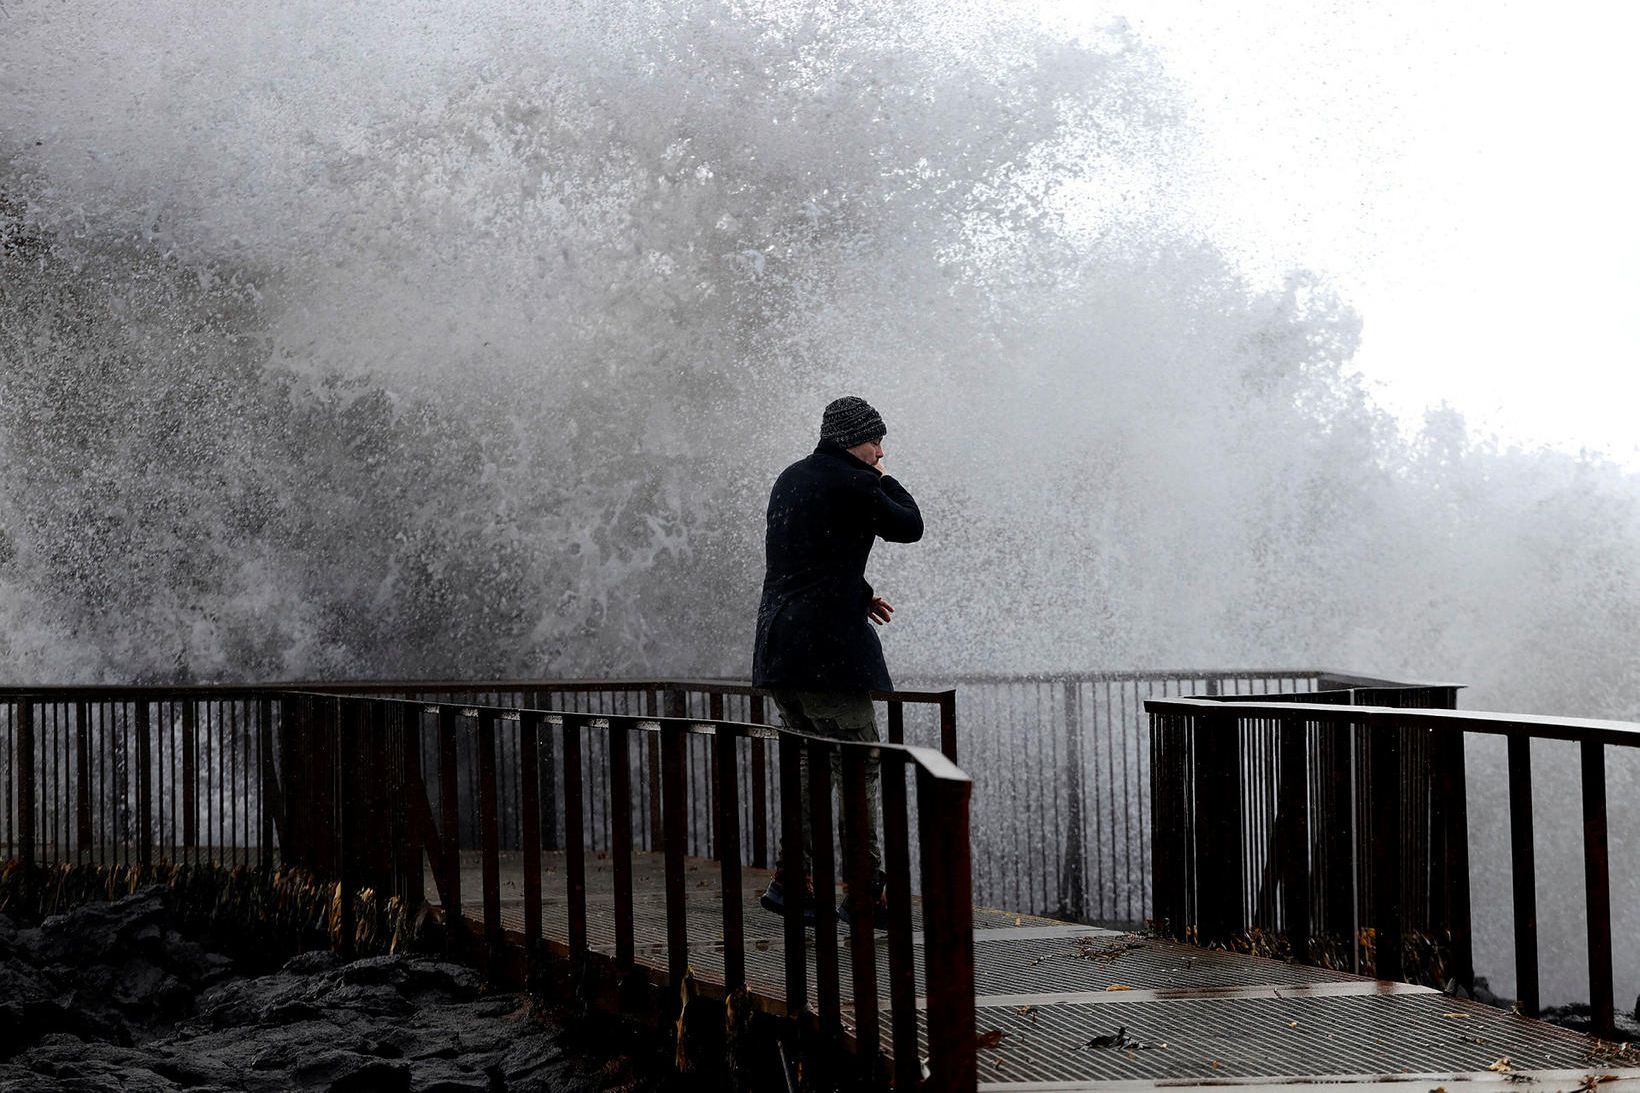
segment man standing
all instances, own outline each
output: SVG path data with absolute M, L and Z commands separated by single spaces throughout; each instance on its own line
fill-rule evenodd
M 788 728 L 847 741 L 879 742 L 871 693 L 893 689 L 874 626 L 889 622 L 893 609 L 863 578 L 874 540 L 911 543 L 921 538 L 924 523 L 913 497 L 883 468 L 885 427 L 881 416 L 865 400 L 850 395 L 831 402 L 824 410 L 819 444 L 813 453 L 782 471 L 772 490 L 767 511 L 766 574 L 758 616 L 753 671 L 753 684 L 770 689 Z M 807 885 L 811 850 L 807 757 L 805 751 L 802 782 L 803 845 L 801 867 L 795 871 L 783 860 L 761 902 L 766 909 L 784 914 L 784 887 L 797 876 Z M 886 895 L 878 835 L 880 764 L 874 756 L 867 764 L 868 843 L 874 878 L 873 901 L 880 907 Z M 840 755 L 832 752 L 833 784 L 841 794 Z

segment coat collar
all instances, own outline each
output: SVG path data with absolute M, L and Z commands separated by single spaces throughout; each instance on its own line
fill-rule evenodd
M 870 466 L 855 456 L 836 442 L 831 440 L 821 440 L 815 450 L 815 454 L 828 456 L 839 459 L 856 469 L 871 470 Z

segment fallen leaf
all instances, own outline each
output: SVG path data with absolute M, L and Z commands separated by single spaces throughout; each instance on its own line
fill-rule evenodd
M 1128 985 L 1118 983 L 1114 983 L 1107 986 L 1106 991 L 1130 991 L 1136 989 Z
M 1511 1071 L 1510 1059 L 1504 1055 L 1488 1066 L 1487 1070 L 1492 1072 L 1505 1073 Z
M 980 1035 L 977 1041 L 977 1046 L 981 1049 L 994 1049 L 1000 1046 L 1007 1034 L 1005 1030 L 993 1028 Z
M 1015 1012 L 1019 1015 L 1032 1017 L 1034 1021 L 1037 1008 L 1033 1005 L 1023 1005 L 1016 1008 Z
M 1022 916 L 1015 915 L 1014 924 L 1017 927 L 1022 926 Z
M 1220 1061 L 1218 1059 L 1214 1059 L 1210 1061 L 1210 1067 L 1215 1070 L 1220 1069 L 1221 1065 Z
M 1469 1019 L 1470 1015 L 1466 1013 L 1456 1012 L 1446 1012 L 1441 1016 L 1451 1019 Z
M 1298 1028 L 1298 1020 L 1288 1021 L 1288 1028 L 1293 1029 Z

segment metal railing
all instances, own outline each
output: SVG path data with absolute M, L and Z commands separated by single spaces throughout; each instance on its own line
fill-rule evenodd
M 882 1079 L 879 996 L 888 998 L 894 1078 L 898 1088 L 971 1089 L 976 1081 L 969 778 L 938 750 L 904 744 L 909 711 L 916 731 L 955 751 L 955 705 L 951 691 L 884 694 L 888 741 L 874 746 L 849 744 L 763 726 L 764 696 L 751 687 L 714 681 L 580 681 L 554 684 L 368 683 L 298 687 L 29 688 L 0 691 L 0 790 L 6 850 L 24 862 L 142 865 L 163 862 L 302 867 L 352 893 L 368 887 L 420 905 L 425 872 L 433 876 L 444 922 L 463 924 L 461 850 L 480 852 L 481 954 L 493 972 L 516 966 L 537 975 L 549 951 L 568 958 L 573 971 L 604 959 L 588 946 L 587 854 L 607 854 L 614 871 L 614 953 L 607 959 L 619 977 L 641 972 L 676 989 L 688 970 L 690 946 L 683 863 L 691 852 L 719 863 L 724 996 L 746 987 L 741 862 L 764 865 L 770 843 L 792 847 L 801 839 L 800 761 L 809 754 L 815 899 L 829 909 L 841 872 L 850 908 L 851 1037 L 844 1037 L 837 934 L 822 928 L 813 937 L 815 1003 L 811 1007 L 802 885 L 788 885 L 783 1011 L 811 1031 L 817 1066 L 835 1065 L 845 1042 L 853 1048 L 852 1079 Z M 864 829 L 866 755 L 874 749 L 882 765 L 883 862 L 888 888 L 886 989 L 880 992 L 865 840 L 849 837 L 838 862 L 831 833 Z M 642 846 L 664 855 L 665 968 L 642 969 L 635 953 L 633 861 Z M 542 919 L 542 849 L 563 847 L 567 937 L 557 950 L 545 944 Z M 505 843 L 518 849 L 522 860 L 523 930 L 502 930 L 499 856 Z M 920 1049 L 911 904 L 920 890 L 926 1009 Z M 337 899 L 334 935 L 344 949 L 354 936 L 354 900 Z M 829 755 L 841 754 L 843 823 L 834 822 Z
M 1427 823 L 1436 852 L 1426 861 L 1428 906 L 1441 907 L 1452 932 L 1453 974 L 1462 983 L 1472 978 L 1464 741 L 1467 734 L 1498 736 L 1507 740 L 1515 955 L 1519 1008 L 1530 1015 L 1538 1012 L 1537 872 L 1534 854 L 1531 741 L 1568 741 L 1579 746 L 1590 1006 L 1596 1035 L 1614 1035 L 1612 927 L 1607 833 L 1606 746 L 1640 748 L 1640 723 L 1502 713 L 1281 702 L 1172 699 L 1147 702 L 1159 759 L 1155 819 L 1157 847 L 1154 917 L 1182 936 L 1194 930 L 1202 940 L 1228 937 L 1252 922 L 1286 934 L 1303 957 L 1317 909 L 1354 882 L 1365 882 L 1368 897 L 1358 904 L 1359 926 L 1373 933 L 1371 972 L 1381 979 L 1402 977 L 1404 936 L 1420 912 L 1402 848 L 1410 823 Z M 1350 791 L 1350 771 L 1365 776 L 1370 809 L 1336 809 L 1328 801 Z M 1274 785 L 1284 821 L 1261 831 L 1259 788 Z M 1248 878 L 1270 869 L 1280 898 L 1254 903 Z M 1420 798 L 1426 803 L 1421 814 L 1404 806 Z
M 950 679 L 961 707 L 964 767 L 974 778 L 975 900 L 980 904 L 1130 928 L 1142 925 L 1151 905 L 1151 761 L 1145 703 L 1153 698 L 1296 694 L 1407 686 L 1392 681 L 1322 669 L 1186 669 L 960 675 Z

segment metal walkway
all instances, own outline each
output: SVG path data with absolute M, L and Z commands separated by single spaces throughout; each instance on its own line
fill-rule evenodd
M 1554 1089 L 1640 1089 L 1640 1052 L 1431 990 L 1001 911 L 977 908 L 974 920 L 981 1090 L 1104 1090 L 1188 1085 L 1284 1086 L 1394 1083 L 1396 1089 L 1476 1086 Z M 748 987 L 760 1007 L 784 1013 L 782 921 L 757 905 L 770 873 L 746 867 L 744 893 Z M 723 981 L 717 863 L 689 858 L 687 913 L 691 970 L 704 993 L 717 994 Z M 634 862 L 636 960 L 663 980 L 667 971 L 660 855 L 638 854 Z M 589 948 L 613 960 L 613 877 L 610 861 L 590 856 L 586 864 Z M 560 949 L 567 943 L 568 921 L 560 855 L 544 855 L 543 928 L 549 945 Z M 502 918 L 506 930 L 522 931 L 522 876 L 516 855 L 501 855 Z M 463 862 L 463 892 L 481 892 L 477 855 Z M 463 902 L 476 930 L 482 927 L 481 901 Z M 846 1027 L 852 995 L 845 959 L 842 986 Z M 883 1048 L 891 1051 L 889 1013 L 884 1006 Z M 850 943 L 845 929 L 839 927 L 839 946 Z M 915 961 L 921 990 L 923 958 Z

